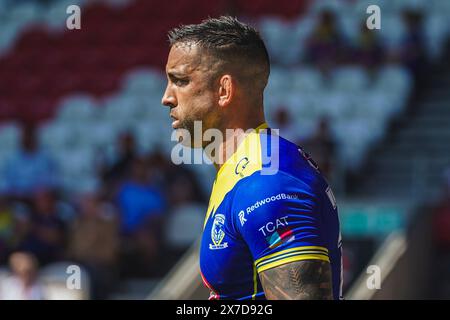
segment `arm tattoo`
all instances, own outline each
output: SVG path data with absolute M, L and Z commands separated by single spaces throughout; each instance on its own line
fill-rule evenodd
M 259 276 L 267 299 L 274 300 L 282 299 L 293 300 L 329 300 L 333 298 L 332 293 L 331 268 L 329 262 L 318 260 L 305 260 L 285 264 L 262 272 Z

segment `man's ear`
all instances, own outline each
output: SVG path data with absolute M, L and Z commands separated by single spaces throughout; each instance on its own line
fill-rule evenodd
M 227 107 L 231 102 L 234 96 L 235 92 L 235 81 L 232 77 L 231 75 L 224 75 L 220 78 L 219 83 L 219 105 L 222 107 Z

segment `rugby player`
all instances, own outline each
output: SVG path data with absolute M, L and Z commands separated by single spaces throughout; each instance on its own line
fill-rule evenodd
M 215 157 L 224 156 L 225 162 L 213 162 L 218 170 L 213 186 L 205 221 L 200 251 L 200 268 L 204 284 L 211 290 L 210 299 L 342 299 L 341 237 L 336 202 L 330 187 L 310 157 L 298 146 L 280 137 L 266 125 L 263 104 L 263 93 L 268 81 L 270 66 L 267 50 L 258 32 L 250 26 L 228 16 L 204 20 L 201 24 L 183 25 L 168 32 L 170 47 L 166 68 L 168 83 L 162 99 L 162 104 L 169 107 L 174 129 L 185 129 L 194 136 L 194 121 L 201 121 L 203 132 L 212 128 L 220 130 L 225 137 Z M 271 158 L 277 157 L 277 170 L 268 174 L 264 173 L 267 155 Z M 232 135 L 226 135 L 226 129 L 236 129 Z M 270 142 L 274 136 L 278 139 L 276 145 Z

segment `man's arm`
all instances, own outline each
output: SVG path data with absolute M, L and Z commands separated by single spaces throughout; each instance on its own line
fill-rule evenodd
M 264 271 L 259 274 L 266 298 L 270 300 L 329 300 L 333 299 L 332 290 L 331 268 L 329 262 L 320 260 L 302 260 L 281 265 Z

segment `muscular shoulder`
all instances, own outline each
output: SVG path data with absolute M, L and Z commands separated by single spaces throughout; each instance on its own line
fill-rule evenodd
M 295 198 L 295 195 L 303 194 L 312 196 L 315 194 L 316 186 L 318 182 L 315 178 L 306 180 L 295 176 L 285 171 L 280 171 L 273 175 L 265 175 L 260 171 L 256 172 L 252 175 L 243 179 L 236 185 L 233 196 L 235 204 L 249 205 L 256 200 L 260 200 L 266 197 L 274 197 L 277 199 L 283 199 Z
M 279 171 L 276 175 L 263 175 L 259 171 L 239 182 L 233 195 L 232 211 L 235 219 L 239 221 L 242 227 L 251 216 L 258 216 L 256 220 L 275 218 L 281 214 L 289 211 L 310 210 L 314 210 L 318 202 L 319 197 L 313 185 L 294 177 L 283 171 Z

